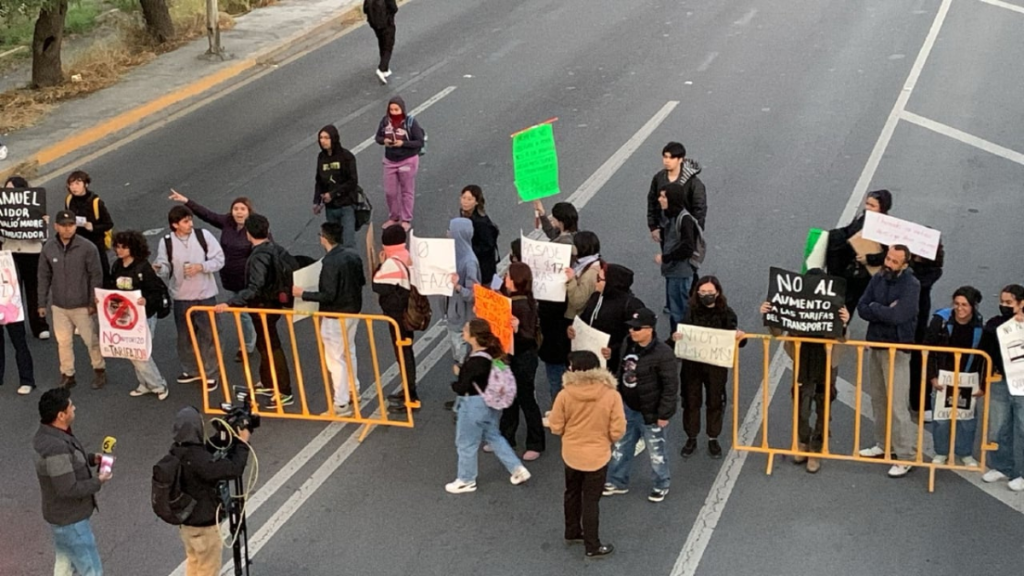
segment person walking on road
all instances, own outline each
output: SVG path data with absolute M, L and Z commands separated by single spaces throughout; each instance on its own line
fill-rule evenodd
M 611 445 L 620 440 L 625 433 L 626 423 L 621 395 L 616 391 L 615 377 L 607 370 L 599 368 L 598 359 L 592 352 L 579 351 L 570 353 L 568 361 L 571 368 L 588 362 L 593 368 L 585 370 L 570 370 L 565 375 L 563 392 L 556 399 L 549 418 L 552 434 L 562 436 L 562 454 L 565 476 L 564 509 L 565 525 L 564 538 L 567 543 L 584 542 L 586 558 L 607 556 L 615 550 L 612 544 L 601 544 L 599 536 L 599 504 L 611 454 Z
M 93 512 L 97 509 L 96 495 L 113 476 L 110 470 L 92 471 L 100 466 L 100 455 L 86 452 L 82 444 L 72 433 L 71 427 L 75 420 L 76 406 L 72 403 L 68 388 L 56 388 L 45 391 L 40 398 L 38 406 L 41 423 L 33 440 L 36 473 L 40 485 L 43 518 L 51 527 L 55 549 L 54 574 L 61 575 L 102 576 L 103 569 L 90 521 Z
M 66 180 L 68 194 L 65 200 L 65 209 L 75 214 L 77 224 L 82 230 L 78 232 L 97 247 L 105 281 L 110 271 L 107 251 L 112 247 L 111 241 L 112 231 L 114 224 L 105 204 L 89 187 L 91 183 L 91 178 L 86 172 L 78 170 L 71 173 Z
M 354 249 L 344 246 L 341 240 L 343 229 L 337 222 L 326 222 L 321 225 L 320 243 L 326 252 L 322 262 L 317 291 L 305 291 L 299 286 L 293 286 L 293 295 L 306 301 L 319 303 L 319 311 L 329 313 L 360 314 L 362 306 L 362 289 L 366 284 L 361 257 Z M 326 317 L 321 319 L 320 334 L 323 344 L 325 361 L 333 383 L 333 411 L 329 410 L 324 415 L 350 416 L 354 413 L 350 398 L 359 396 L 360 390 L 355 339 L 360 322 L 358 318 L 341 319 Z
M 510 298 L 513 318 L 512 323 L 514 334 L 513 353 L 510 357 L 510 367 L 516 379 L 517 393 L 512 405 L 502 412 L 500 423 L 500 431 L 510 445 L 515 449 L 521 411 L 526 424 L 526 450 L 523 455 L 524 462 L 538 459 L 545 450 L 546 442 L 540 409 L 536 400 L 535 381 L 538 364 L 539 315 L 537 302 L 532 295 L 533 276 L 529 265 L 519 262 L 509 264 L 504 286 L 505 291 Z
M 905 245 L 895 245 L 889 248 L 881 272 L 872 277 L 858 305 L 858 313 L 868 324 L 866 341 L 892 344 L 913 344 L 917 320 L 920 286 L 909 267 L 911 252 Z M 860 451 L 862 457 L 877 458 L 886 457 L 887 415 L 891 404 L 891 458 L 913 459 L 916 452 L 916 430 L 910 418 L 909 407 L 909 352 L 895 351 L 890 371 L 890 348 L 879 347 L 869 350 L 869 389 L 874 417 L 875 445 Z M 910 465 L 894 464 L 887 474 L 893 478 L 905 477 L 911 470 Z
M 194 306 L 215 306 L 218 289 L 214 274 L 225 267 L 225 255 L 219 243 L 208 230 L 194 229 L 193 211 L 184 206 L 173 206 L 168 213 L 168 220 L 172 233 L 164 236 L 163 241 L 159 243 L 157 257 L 153 264 L 158 276 L 166 282 L 173 302 L 173 312 L 177 334 L 177 353 L 182 373 L 176 380 L 180 384 L 204 381 L 206 391 L 216 390 L 218 362 L 213 344 L 213 327 L 207 313 L 195 313 L 192 317 L 199 352 L 202 356 L 204 374 L 200 374 L 199 368 L 189 333 L 187 311 Z
M 377 144 L 386 147 L 383 162 L 383 183 L 389 217 L 382 228 L 386 228 L 393 224 L 401 224 L 406 230 L 410 229 L 414 213 L 416 176 L 418 171 L 420 154 L 425 142 L 425 132 L 414 117 L 409 115 L 404 100 L 398 95 L 389 100 L 387 112 L 380 122 L 375 138 Z
M 63 209 L 55 215 L 54 222 L 57 235 L 47 240 L 40 255 L 38 277 L 38 315 L 43 318 L 47 315 L 46 305 L 49 299 L 53 316 L 61 374 L 60 387 L 70 388 L 76 384 L 73 338 L 76 329 L 87 347 L 94 372 L 92 389 L 101 389 L 106 383 L 105 361 L 100 352 L 98 329 L 96 320 L 95 289 L 102 286 L 103 276 L 100 257 L 94 244 L 78 236 L 75 213 Z
M 466 218 L 453 218 L 449 225 L 449 235 L 454 241 L 456 252 L 456 262 L 457 272 L 452 279 L 454 293 L 447 298 L 446 317 L 454 364 L 457 369 L 464 361 L 469 352 L 469 345 L 463 337 L 463 329 L 466 323 L 474 317 L 474 286 L 480 283 L 479 264 L 472 250 L 472 239 L 473 231 L 472 222 Z
M 219 241 L 224 254 L 224 265 L 219 272 L 221 283 L 230 298 L 245 288 L 245 268 L 247 260 L 252 250 L 252 246 L 247 237 L 244 226 L 246 219 L 255 212 L 248 197 L 237 197 L 231 203 L 229 213 L 223 214 L 214 212 L 172 189 L 169 199 L 183 204 L 193 212 L 194 216 L 222 231 Z M 256 337 L 255 328 L 249 315 L 242 315 L 243 344 L 247 353 L 252 354 L 255 348 Z M 242 349 L 236 353 L 235 362 L 242 362 Z
M 395 18 L 398 8 L 396 0 L 363 0 L 363 12 L 366 16 L 369 25 L 376 35 L 379 53 L 379 65 L 375 73 L 381 84 L 386 85 L 388 79 L 391 75 L 390 62 L 394 46 L 396 33 Z
M 562 377 L 566 369 L 566 360 L 571 344 L 566 331 L 571 325 L 571 319 L 567 318 L 568 302 L 539 301 L 539 310 L 543 339 L 538 354 L 545 367 L 545 374 L 548 381 L 551 401 L 553 402 L 562 385 Z M 539 227 L 550 241 L 559 244 L 573 245 L 575 236 L 578 231 L 578 212 L 573 204 L 566 202 L 560 202 L 552 206 L 551 215 L 546 214 L 543 204 L 538 200 L 534 202 L 535 216 Z
M 404 229 L 399 225 L 393 225 L 382 232 L 381 238 L 383 250 L 379 257 L 380 264 L 372 279 L 372 288 L 379 298 L 379 304 L 383 314 L 391 318 L 399 328 L 396 334 L 395 326 L 389 326 L 392 339 L 395 343 L 396 357 L 398 353 L 397 339 L 412 341 L 414 334 L 405 321 L 412 292 L 411 275 L 411 257 L 406 247 L 407 235 Z M 402 348 L 401 352 L 403 356 L 407 380 L 410 407 L 417 410 L 421 407 L 416 384 L 417 379 L 416 362 L 412 344 Z M 388 396 L 390 404 L 388 408 L 389 413 L 402 414 L 406 413 L 406 396 L 402 389 Z
M 989 320 L 984 327 L 981 347 L 993 360 L 993 374 L 1001 376 L 1000 380 L 992 383 L 990 392 L 989 441 L 998 443 L 998 450 L 990 453 L 988 461 L 989 469 L 982 478 L 985 483 L 993 483 L 1008 479 L 1009 489 L 1019 492 L 1024 491 L 1024 466 L 1019 458 L 1022 451 L 1019 438 L 1024 438 L 1024 396 L 1011 395 L 1008 384 L 997 329 L 1010 321 L 1024 324 L 1024 286 L 1012 284 L 1003 288 L 1000 295 L 999 315 Z
M 39 255 L 45 240 L 29 240 L 2 238 L 2 246 L 4 250 L 11 251 L 21 285 L 23 295 L 26 301 L 28 323 L 34 337 L 41 340 L 48 340 L 51 335 L 50 328 L 46 319 L 39 316 L 35 312 L 38 308 L 38 275 Z M 5 188 L 29 188 L 29 181 L 19 176 L 10 176 L 5 183 Z M 49 215 L 43 215 L 44 224 L 49 224 Z
M 363 190 L 359 187 L 357 167 L 355 156 L 348 150 L 341 146 L 339 133 L 335 125 L 325 125 L 318 134 L 318 141 L 320 148 L 317 163 L 313 204 L 313 214 L 319 214 L 322 209 L 326 208 L 326 220 L 337 224 L 342 228 L 342 246 L 355 249 L 356 216 L 355 207 Z
M 668 494 L 671 481 L 669 461 L 664 430 L 675 413 L 679 395 L 679 368 L 672 349 L 665 343 L 657 339 L 655 329 L 657 317 L 653 311 L 642 307 L 627 323 L 631 333 L 622 344 L 621 362 L 618 377 L 618 389 L 622 396 L 627 427 L 624 436 L 614 444 L 603 496 L 609 496 L 628 493 L 630 471 L 638 440 L 644 438 L 651 464 L 653 487 L 647 499 L 652 502 L 662 502 Z
M 686 209 L 684 188 L 678 184 L 673 183 L 668 185 L 660 193 L 659 198 L 666 220 L 661 252 L 655 256 L 655 262 L 660 265 L 662 275 L 665 279 L 669 306 L 670 327 L 672 331 L 687 315 L 692 285 L 699 261 L 703 258 L 700 248 L 701 231 L 698 220 Z
M 615 264 L 603 264 L 596 279 L 595 290 L 579 316 L 582 321 L 594 329 L 609 334 L 609 346 L 601 351 L 606 361 L 607 368 L 613 375 L 619 371 L 621 349 L 619 345 L 628 334 L 627 322 L 637 310 L 645 307 L 642 301 L 631 292 L 634 274 L 629 268 Z M 567 330 L 570 341 L 576 338 L 576 333 L 571 325 Z
M 695 217 L 702 228 L 705 224 L 707 212 L 706 187 L 698 176 L 702 170 L 698 162 L 686 158 L 686 149 L 680 142 L 669 142 L 662 150 L 663 169 L 653 176 L 647 197 L 647 223 L 652 239 L 660 244 L 663 240 L 662 208 L 659 203 L 659 194 L 668 184 L 675 183 L 681 185 L 684 190 L 684 203 L 688 211 Z
M 473 251 L 479 261 L 481 276 L 481 283 L 490 287 L 497 270 L 497 264 L 500 259 L 498 251 L 498 243 L 499 229 L 485 212 L 485 200 L 482 189 L 476 185 L 467 185 L 460 194 L 460 216 L 471 220 L 474 228 L 472 243 Z
M 574 259 L 572 266 L 565 268 L 566 278 L 566 307 L 565 318 L 570 324 L 583 310 L 590 298 L 596 291 L 596 284 L 602 265 L 600 251 L 601 247 L 599 237 L 592 231 L 580 231 L 573 237 Z
M 456 430 L 456 444 L 458 456 L 458 472 L 456 480 L 445 486 L 446 491 L 453 494 L 476 492 L 477 460 L 481 443 L 486 442 L 511 475 L 510 482 L 516 486 L 530 479 L 531 475 L 499 432 L 498 425 L 500 412 L 486 404 L 482 395 L 487 389 L 494 360 L 502 360 L 504 354 L 500 340 L 493 333 L 485 320 L 475 319 L 466 323 L 463 329 L 463 337 L 471 349 L 471 353 L 460 371 L 458 380 L 452 384 L 452 389 L 459 397 Z

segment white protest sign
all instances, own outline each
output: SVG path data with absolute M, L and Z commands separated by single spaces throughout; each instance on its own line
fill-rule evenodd
M 938 250 L 941 232 L 909 221 L 871 211 L 866 210 L 862 238 L 890 246 L 898 244 L 906 245 L 913 254 L 934 261 Z
M 604 332 L 595 329 L 587 324 L 577 315 L 572 325 L 575 335 L 571 342 L 571 351 L 590 351 L 598 356 L 602 369 L 606 367 L 606 360 L 602 353 L 602 348 L 607 348 L 610 340 L 610 335 Z
M 293 285 L 300 287 L 305 291 L 309 291 L 314 292 L 319 291 L 319 278 L 322 268 L 322 259 L 310 265 L 293 272 Z M 295 299 L 293 309 L 296 313 L 292 318 L 292 324 L 296 323 L 308 317 L 319 310 L 319 303 L 306 301 L 299 297 Z
M 975 373 L 959 373 L 959 396 L 956 401 L 957 415 L 957 420 L 973 420 L 975 416 L 976 402 L 975 394 L 979 388 L 979 375 Z M 938 383 L 944 387 L 942 391 L 937 392 L 934 404 L 933 413 L 933 420 L 950 420 L 954 402 L 954 372 L 940 370 L 938 376 Z
M 564 302 L 566 298 L 566 276 L 564 271 L 570 264 L 572 253 L 572 245 L 540 241 L 536 241 L 521 235 L 521 253 L 523 260 L 531 269 L 533 276 L 533 291 L 535 299 L 556 302 Z
M 457 272 L 454 240 L 446 238 L 418 238 L 414 233 L 410 233 L 410 254 L 412 259 L 411 282 L 418 289 L 419 293 L 426 296 L 431 295 L 451 296 L 454 290 L 451 276 Z
M 149 359 L 152 349 L 152 342 L 148 328 L 145 307 L 137 303 L 142 296 L 141 291 L 124 291 L 95 289 L 96 297 L 99 302 L 98 309 L 99 330 L 101 355 L 105 357 L 144 361 Z
M 997 333 L 1003 359 L 1004 371 L 1003 376 L 1007 384 L 1010 394 L 1014 396 L 1024 396 L 1024 322 L 1020 322 L 1015 319 L 1011 319 L 998 327 Z
M 4 325 L 23 321 L 25 318 L 18 274 L 10 251 L 0 251 L 0 325 Z
M 736 344 L 736 331 L 707 328 L 691 325 L 678 324 L 676 332 L 683 336 L 675 342 L 675 355 L 679 358 L 690 361 L 728 368 L 733 367 Z

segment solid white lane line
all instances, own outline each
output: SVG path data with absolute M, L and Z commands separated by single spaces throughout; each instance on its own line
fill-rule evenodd
M 1006 9 L 1023 14 L 1024 14 L 1024 7 L 999 0 L 980 0 L 980 1 L 988 4 Z
M 411 111 L 409 114 L 413 116 L 417 116 L 445 97 L 456 89 L 456 86 L 449 86 L 422 103 Z M 375 136 L 371 136 L 359 144 L 350 151 L 355 155 L 364 150 L 375 143 Z
M 906 121 L 969 145 L 989 153 L 1019 164 L 1024 165 L 1024 154 L 972 135 L 936 121 L 918 115 L 908 111 L 904 111 L 901 117 Z
M 735 450 L 730 450 L 693 526 L 669 576 L 693 576 L 696 572 L 718 521 L 739 476 L 746 458 L 746 453 Z M 914 64 L 864 168 L 838 221 L 837 226 L 849 221 L 857 211 L 876 171 L 931 51 L 947 15 L 952 0 L 943 0 Z M 757 393 L 744 419 L 744 426 L 740 433 L 739 442 L 750 445 L 758 430 L 758 426 L 748 427 L 749 422 L 760 422 L 763 409 L 762 395 Z M 780 346 L 773 357 L 769 372 L 769 404 L 773 397 L 786 368 L 791 364 Z
M 739 26 L 745 26 L 751 22 L 758 12 L 758 8 L 752 8 L 742 17 L 738 20 L 733 23 L 734 25 Z
M 716 50 L 713 52 L 709 52 L 707 56 L 704 61 L 700 64 L 696 70 L 698 72 L 702 72 L 708 70 L 713 61 L 716 59 L 719 54 Z

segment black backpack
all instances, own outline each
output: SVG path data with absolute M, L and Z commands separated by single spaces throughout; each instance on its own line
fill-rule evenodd
M 269 303 L 276 303 L 285 308 L 292 308 L 294 304 L 294 297 L 292 293 L 293 283 L 293 273 L 302 267 L 299 261 L 284 248 L 275 244 L 276 249 L 272 255 L 272 264 L 274 275 L 272 287 L 266 296 Z
M 170 234 L 164 236 L 164 242 L 169 269 L 168 276 L 173 277 L 173 245 Z M 204 253 L 204 261 L 208 253 L 208 246 L 204 231 L 198 228 L 194 228 L 194 233 Z M 162 315 L 158 314 L 158 317 L 162 318 L 166 316 L 166 312 Z
M 182 491 L 181 482 L 183 470 L 182 456 L 180 447 L 174 447 L 153 467 L 151 501 L 153 510 L 156 515 L 169 524 L 174 525 L 181 525 L 191 514 L 196 505 L 195 499 Z

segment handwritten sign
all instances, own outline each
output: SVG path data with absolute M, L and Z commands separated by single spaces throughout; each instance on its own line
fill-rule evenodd
M 10 251 L 0 251 L 0 326 L 24 321 L 24 310 L 18 274 Z
M 553 127 L 550 123 L 535 126 L 514 135 L 512 144 L 514 175 L 514 181 L 520 200 L 527 202 L 555 195 L 560 192 L 557 153 L 553 133 Z
M 573 246 L 542 241 L 536 241 L 521 235 L 522 248 L 521 252 L 523 260 L 531 269 L 533 276 L 533 290 L 535 299 L 556 302 L 564 302 L 566 298 L 566 276 L 564 271 L 570 264 Z
M 733 367 L 736 344 L 736 332 L 732 330 L 725 330 L 708 328 L 691 325 L 678 324 L 676 332 L 683 336 L 675 342 L 675 355 L 680 359 L 728 368 Z
M 938 383 L 944 387 L 941 391 L 937 392 L 934 404 L 933 415 L 933 420 L 950 420 L 955 400 L 957 412 L 956 420 L 973 420 L 975 416 L 976 400 L 975 394 L 979 387 L 979 375 L 975 373 L 960 373 L 958 393 L 954 398 L 954 373 L 950 371 L 940 370 L 938 374 Z
M 322 268 L 322 259 L 310 265 L 293 272 L 293 284 L 300 287 L 305 291 L 315 292 L 319 290 L 319 279 Z M 305 302 L 301 297 L 295 298 L 293 308 L 296 314 L 292 316 L 292 324 L 296 323 L 308 317 L 319 310 L 319 302 Z
M 838 312 L 845 304 L 845 279 L 824 275 L 803 275 L 773 267 L 770 270 L 770 281 L 768 299 L 772 306 L 771 311 L 764 315 L 764 325 L 798 333 L 805 336 L 816 336 L 830 338 L 842 337 L 843 325 Z
M 512 316 L 511 299 L 506 297 L 479 284 L 473 286 L 475 301 L 474 311 L 477 317 L 487 321 L 493 333 L 499 338 L 506 353 L 512 354 L 514 335 L 512 327 Z
M 607 348 L 610 340 L 610 335 L 604 332 L 598 330 L 585 323 L 578 315 L 572 325 L 575 335 L 571 342 L 571 351 L 589 351 L 594 353 L 599 359 L 602 368 L 606 368 L 607 361 L 602 353 L 602 349 Z
M 414 233 L 410 233 L 410 254 L 412 259 L 411 282 L 418 289 L 419 293 L 426 296 L 433 295 L 451 296 L 454 290 L 451 277 L 457 272 L 454 240 L 447 238 L 418 238 Z
M 1000 345 L 1004 368 L 1003 376 L 1007 384 L 1010 394 L 1014 396 L 1024 396 L 1024 323 L 1011 319 L 997 328 L 997 334 Z
M 124 291 L 96 289 L 95 293 L 99 302 L 98 311 L 100 344 L 101 356 L 113 358 L 124 358 L 137 361 L 144 361 L 149 359 L 152 349 L 152 343 L 146 319 L 145 307 L 136 303 L 142 296 L 141 291 Z
M 906 245 L 913 254 L 934 261 L 938 250 L 941 232 L 909 221 L 870 211 L 866 211 L 862 234 L 865 239 L 874 241 L 891 246 L 897 244 Z
M 10 239 L 27 240 L 45 240 L 47 226 L 42 217 L 46 214 L 46 191 L 42 188 L 0 188 L 0 236 Z

